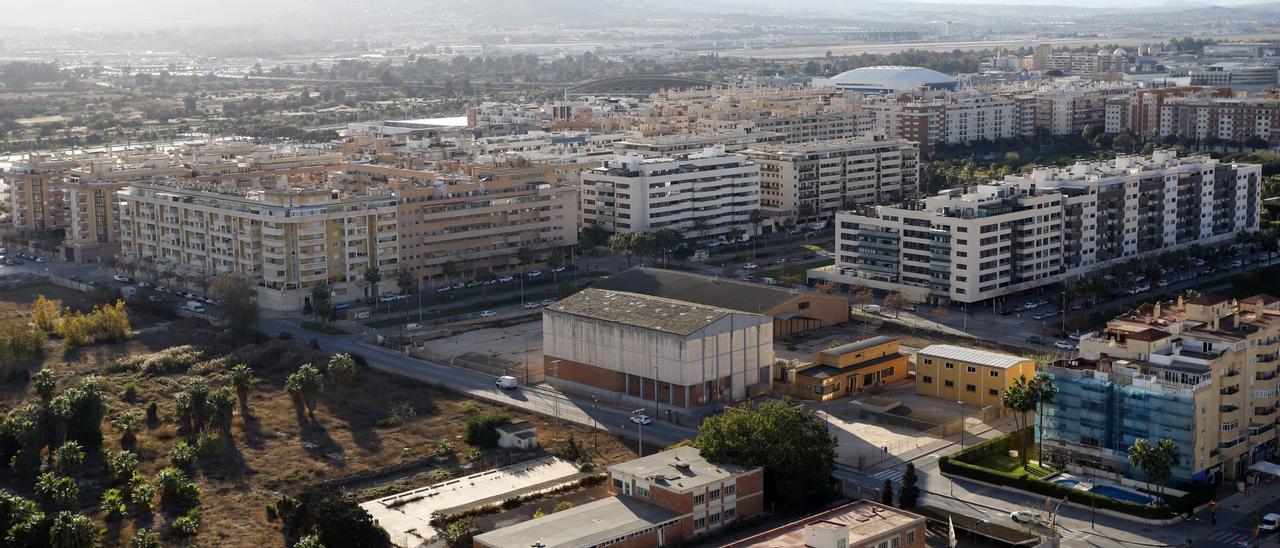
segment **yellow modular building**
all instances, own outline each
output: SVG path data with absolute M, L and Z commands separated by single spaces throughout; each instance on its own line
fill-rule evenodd
M 916 394 L 979 406 L 998 405 L 1005 388 L 1019 376 L 1024 376 L 1030 379 L 1035 375 L 1035 360 L 1010 355 L 950 345 L 931 345 L 916 352 Z
M 879 336 L 816 352 L 813 363 L 798 369 L 795 373 L 792 392 L 795 396 L 810 400 L 829 401 L 857 391 L 905 379 L 908 371 L 907 357 L 900 353 L 898 338 Z

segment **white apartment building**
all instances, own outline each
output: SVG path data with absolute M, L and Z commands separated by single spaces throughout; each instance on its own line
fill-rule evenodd
M 378 196 L 342 196 L 337 190 L 309 189 L 250 191 L 242 195 L 222 194 L 200 190 L 137 183 L 118 193 L 121 248 L 120 263 L 141 278 L 174 285 L 198 286 L 198 281 L 224 273 L 236 273 L 248 277 L 258 288 L 260 306 L 272 310 L 295 310 L 303 307 L 313 286 L 327 282 L 336 302 L 363 295 L 357 282 L 372 266 L 382 270 L 382 288 L 369 288 L 373 295 L 393 286 L 399 261 L 395 197 L 389 194 Z
M 953 189 L 919 202 L 837 214 L 837 262 L 834 267 L 810 271 L 813 278 L 903 292 L 912 300 L 935 302 L 977 302 L 1079 276 L 1122 261 L 1137 259 L 1195 245 L 1229 244 L 1237 234 L 1259 229 L 1261 166 L 1252 164 L 1223 164 L 1207 156 L 1177 157 L 1172 151 L 1157 151 L 1150 157 L 1121 157 L 1107 162 L 1080 162 L 1068 168 L 1038 168 L 1030 174 L 1011 176 L 968 193 Z
M 906 139 L 918 142 L 923 146 L 943 144 L 964 144 L 976 141 L 1034 135 L 1034 111 L 1026 108 L 1021 99 L 974 92 L 949 93 L 933 92 L 918 97 L 904 96 L 868 96 L 865 108 L 874 115 L 876 128 L 889 137 Z
M 858 205 L 899 202 L 913 195 L 918 190 L 919 174 L 919 144 L 901 139 L 862 138 L 811 142 L 807 143 L 762 145 L 748 150 L 743 153 L 760 167 L 761 183 L 761 210 L 766 216 L 776 219 L 788 218 L 803 223 L 833 219 L 837 211 Z
M 597 225 L 610 232 L 641 232 L 669 228 L 682 232 L 689 238 L 724 238 L 735 229 L 742 229 L 746 235 L 754 232 L 750 222 L 751 212 L 760 210 L 760 168 L 743 155 L 726 153 L 723 148 L 711 147 L 699 153 L 659 158 L 646 158 L 636 155 L 629 155 L 582 174 L 582 214 L 584 223 Z

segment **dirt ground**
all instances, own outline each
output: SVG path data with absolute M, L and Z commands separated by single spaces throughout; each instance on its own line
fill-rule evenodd
M 94 374 L 100 377 L 106 393 L 107 417 L 126 408 L 141 413 L 150 400 L 159 403 L 160 423 L 147 426 L 130 448 L 140 454 L 140 471 L 149 475 L 168 465 L 167 453 L 182 437 L 174 420 L 173 398 L 190 376 L 201 375 L 215 388 L 229 383 L 227 370 L 239 360 L 250 364 L 259 380 L 250 391 L 247 414 L 237 410 L 231 431 L 232 445 L 225 454 L 200 464 L 194 477 L 201 489 L 202 522 L 196 546 L 287 546 L 278 522 L 269 522 L 263 508 L 282 492 L 296 493 L 312 482 L 345 476 L 433 453 L 441 441 L 452 441 L 455 455 L 434 467 L 459 475 L 465 466 L 482 469 L 505 464 L 511 457 L 498 450 L 484 453 L 480 463 L 470 464 L 463 438 L 467 414 L 462 405 L 475 402 L 483 411 L 503 411 L 514 420 L 529 420 L 538 424 L 541 445 L 554 449 L 571 434 L 596 454 L 599 465 L 635 458 L 634 445 L 547 418 L 468 399 L 448 391 L 366 369 L 354 386 L 339 390 L 329 382 L 320 397 L 313 423 L 283 391 L 284 377 L 302 363 L 323 364 L 329 357 L 297 341 L 268 340 L 247 343 L 225 339 L 204 321 L 186 319 L 145 325 L 132 341 L 92 347 L 65 357 L 54 342 L 41 366 L 57 373 L 59 392 Z M 119 522 L 104 522 L 95 507 L 105 485 L 96 480 L 105 476 L 101 455 L 89 455 L 80 477 L 92 480 L 81 489 L 81 508 L 102 526 L 104 546 L 124 546 L 138 526 L 163 531 L 169 517 L 158 512 L 147 516 L 132 515 Z M 111 368 L 122 357 L 144 355 L 182 344 L 192 344 L 202 351 L 202 360 L 185 372 L 149 373 Z M 37 399 L 26 382 L 0 383 L 0 413 Z M 21 306 L 27 296 L 34 301 L 34 290 L 0 291 L 0 316 Z M 385 482 L 408 488 L 430 483 L 429 467 L 419 473 L 386 478 Z M 21 483 L 5 468 L 0 468 L 0 487 L 31 497 L 30 486 Z M 380 427 L 374 423 L 389 416 L 393 407 L 412 407 L 414 415 L 394 426 Z M 104 452 L 122 449 L 119 437 L 104 420 Z M 125 383 L 136 382 L 137 397 L 131 402 L 123 401 Z M 377 480 L 360 482 L 357 487 L 366 489 Z M 43 291 L 52 299 L 55 291 Z
M 458 333 L 448 338 L 426 341 L 424 346 L 426 350 L 435 354 L 453 357 L 457 356 L 479 363 L 490 363 L 505 368 L 508 374 L 525 379 L 525 367 L 529 367 L 528 378 L 536 380 L 542 378 L 542 321 L 532 321 L 512 325 L 501 328 L 486 328 Z

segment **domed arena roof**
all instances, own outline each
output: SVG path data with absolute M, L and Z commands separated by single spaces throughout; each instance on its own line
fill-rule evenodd
M 911 91 L 921 87 L 952 90 L 957 89 L 957 80 L 953 77 L 934 70 L 921 67 L 903 66 L 872 66 L 850 70 L 837 75 L 831 79 L 831 84 L 840 90 L 867 93 L 887 93 Z

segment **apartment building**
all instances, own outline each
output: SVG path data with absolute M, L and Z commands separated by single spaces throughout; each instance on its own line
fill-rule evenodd
M 1162 136 L 1161 128 L 1163 107 L 1172 100 L 1189 97 L 1203 97 L 1226 98 L 1231 96 L 1231 88 L 1209 88 L 1193 86 L 1171 87 L 1133 90 L 1129 94 L 1109 98 L 1106 102 L 1105 129 L 1107 133 L 1130 132 L 1142 139 L 1151 139 Z
M 513 160 L 502 164 L 470 165 L 443 162 L 434 167 L 439 171 L 404 170 L 391 167 L 363 165 L 352 170 L 365 174 L 380 174 L 387 179 L 384 187 L 396 193 L 401 269 L 412 273 L 422 286 L 433 286 L 539 269 L 569 254 L 569 248 L 577 243 L 579 213 L 577 188 L 557 182 L 556 167 Z M 521 250 L 532 251 L 529 264 L 520 264 Z
M 942 93 L 933 92 L 913 95 L 881 96 L 868 97 L 864 107 L 874 115 L 877 129 L 889 137 L 906 139 L 920 144 L 925 148 L 942 144 L 965 144 L 977 141 L 1003 139 L 1034 135 L 1033 119 L 1024 120 L 1029 111 L 1025 103 L 1028 99 L 1009 96 L 1000 96 L 977 92 Z
M 1108 322 L 1104 330 L 1081 339 L 1079 360 L 1047 369 L 1059 391 L 1054 401 L 1046 407 L 1042 428 L 1046 457 L 1059 465 L 1104 477 L 1142 478 L 1142 473 L 1128 465 L 1127 450 L 1138 439 L 1175 441 L 1182 461 L 1173 471 L 1173 480 L 1210 482 L 1243 478 L 1250 465 L 1276 456 L 1277 367 L 1280 363 L 1280 300 L 1265 294 L 1237 301 L 1203 293 L 1190 299 L 1145 304 Z
M 950 345 L 938 345 L 927 346 L 917 351 L 915 356 L 916 368 L 916 394 L 979 407 L 998 405 L 1005 390 L 1019 377 L 1032 378 L 1037 374 L 1035 360 L 1005 354 Z
M 69 220 L 62 251 L 65 260 L 78 263 L 95 262 L 108 262 L 120 251 L 120 227 L 115 193 L 128 187 L 130 183 L 121 181 L 104 181 L 92 177 L 72 176 L 65 179 L 64 186 L 69 216 Z
M 783 142 L 797 142 L 855 137 L 874 130 L 874 118 L 862 109 L 855 99 L 833 89 L 760 86 L 748 86 L 698 90 L 664 92 L 651 96 L 650 101 L 632 110 L 618 115 L 627 119 L 631 128 L 648 135 L 757 132 L 778 134 Z
M 910 300 L 972 303 L 1076 277 L 1117 262 L 1142 258 L 1195 245 L 1214 245 L 1232 242 L 1237 234 L 1256 231 L 1259 227 L 1261 165 L 1225 164 L 1206 156 L 1177 157 L 1174 152 L 1161 150 L 1148 157 L 1123 156 L 1107 161 L 1080 162 L 1070 167 L 1044 167 L 978 187 L 970 194 L 955 189 L 897 207 L 882 206 L 837 214 L 837 261 L 834 267 L 810 271 L 811 278 L 903 292 Z
M 582 223 L 597 225 L 610 232 L 626 233 L 650 231 L 666 228 L 677 230 L 690 239 L 729 238 L 733 233 L 752 234 L 751 212 L 760 210 L 760 169 L 744 155 L 727 153 L 723 148 L 711 147 L 697 153 L 658 158 L 644 158 L 637 155 L 629 155 L 582 174 Z
M 588 288 L 545 308 L 543 314 L 543 342 L 544 368 L 553 383 L 595 392 L 604 391 L 635 404 L 683 412 L 706 404 L 734 402 L 769 391 L 773 361 L 773 319 L 764 315 L 622 291 Z
M 725 548 L 789 548 L 802 546 L 808 548 L 922 548 L 926 547 L 927 519 L 923 516 L 874 501 L 862 499 L 728 544 Z
M 507 548 L 532 545 L 547 548 L 601 548 L 605 546 L 624 548 L 647 548 L 658 546 L 681 545 L 683 541 L 707 537 L 728 525 L 763 512 L 763 468 L 710 462 L 704 459 L 697 448 L 684 446 L 609 466 L 607 488 L 612 496 L 475 536 L 475 546 L 485 548 Z
M 1190 71 L 1190 85 L 1213 86 L 1226 86 L 1238 91 L 1261 91 L 1269 88 L 1280 82 L 1280 72 L 1275 65 L 1257 64 L 1252 65 L 1234 62 L 1221 62 L 1198 67 Z
M 1255 137 L 1263 139 L 1271 146 L 1280 145 L 1280 100 L 1256 98 L 1243 99 L 1231 98 L 1187 98 L 1168 100 L 1161 106 L 1159 124 L 1159 135 L 1163 137 L 1180 134 L 1186 138 L 1200 140 L 1213 139 L 1243 143 Z
M 900 139 L 863 138 L 795 144 L 778 144 L 753 147 L 742 154 L 758 165 L 760 172 L 760 209 L 763 214 L 776 220 L 789 219 L 803 223 L 833 219 L 836 212 L 853 206 L 897 202 L 916 194 L 919 182 L 919 144 Z
M 1099 131 L 1103 130 L 1106 124 L 1107 100 L 1113 97 L 1129 93 L 1135 86 L 1127 83 L 1093 83 L 1046 86 L 1029 94 L 1036 100 L 1036 127 L 1045 128 L 1053 135 L 1079 134 L 1087 125 Z
M 363 273 L 370 268 L 379 268 L 383 274 L 382 286 L 367 289 L 374 294 L 393 286 L 399 258 L 395 197 L 389 194 L 354 196 L 327 189 L 258 190 L 239 194 L 224 194 L 206 190 L 135 182 L 118 194 L 121 249 L 120 265 L 141 277 L 164 283 L 193 286 L 223 272 L 243 275 L 257 285 L 261 307 L 271 310 L 295 310 L 303 307 L 313 286 L 328 283 L 335 301 L 361 297 Z
M 4 174 L 10 195 L 8 201 L 15 230 L 20 232 L 41 233 L 63 230 L 67 227 L 68 215 L 63 183 L 70 170 L 80 168 L 82 161 L 69 158 L 57 158 L 41 155 L 34 155 L 27 159 L 15 162 Z

